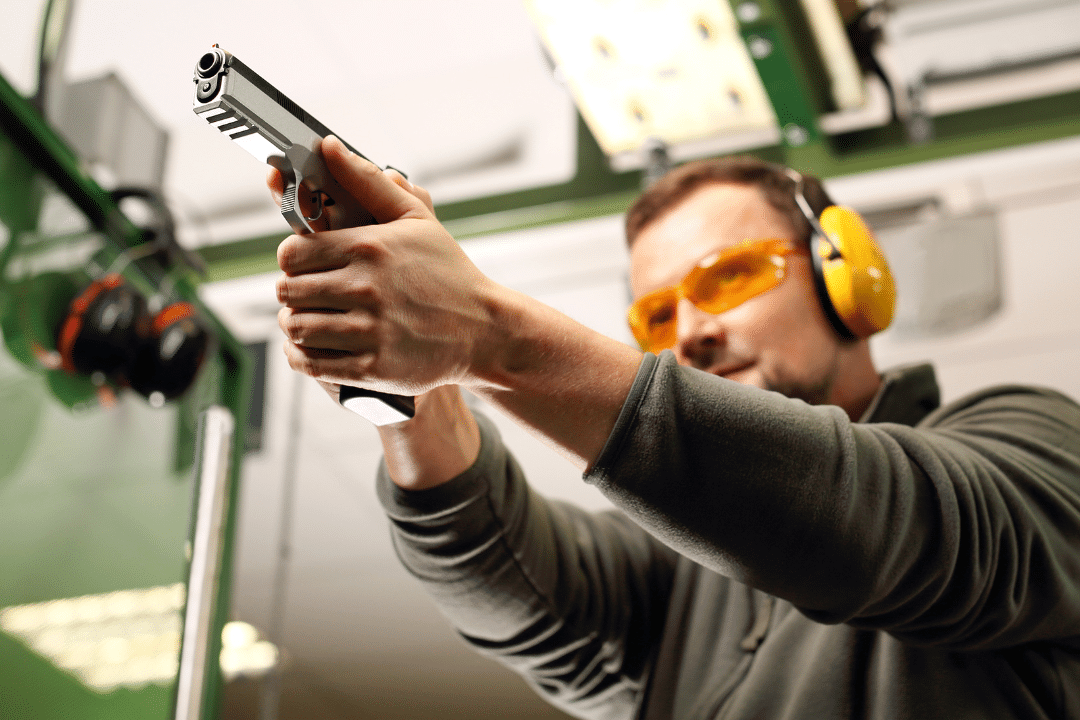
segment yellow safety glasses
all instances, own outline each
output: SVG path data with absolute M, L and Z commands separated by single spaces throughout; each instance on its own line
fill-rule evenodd
M 730 310 L 746 301 L 779 285 L 786 273 L 786 256 L 797 250 L 791 241 L 780 239 L 746 240 L 738 245 L 710 255 L 700 261 L 676 286 L 661 289 L 643 296 L 633 303 L 628 312 L 628 319 L 633 334 L 644 351 L 657 352 L 675 345 L 677 334 L 676 310 L 682 297 L 706 312 L 717 314 Z

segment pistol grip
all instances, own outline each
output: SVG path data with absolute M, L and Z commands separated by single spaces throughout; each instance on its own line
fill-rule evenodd
M 340 390 L 339 401 L 341 405 L 361 416 L 378 426 L 402 422 L 411 418 L 415 415 L 415 407 L 414 398 L 410 397 L 387 394 L 346 385 L 341 385 Z

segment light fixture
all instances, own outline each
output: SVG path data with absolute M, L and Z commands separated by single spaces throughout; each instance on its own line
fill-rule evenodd
M 739 32 L 729 3 L 719 0 L 526 0 L 526 6 L 587 124 L 608 157 L 639 150 L 646 141 L 659 140 L 671 146 L 722 136 L 752 134 L 771 140 L 777 133 L 775 115 Z
M 97 692 L 106 693 L 122 687 L 137 688 L 149 683 L 167 685 L 176 678 L 182 624 L 180 613 L 185 597 L 185 585 L 179 584 L 82 596 L 0 608 L 0 629 L 21 640 L 31 649 Z
M 31 649 L 96 692 L 108 693 L 121 688 L 137 689 L 148 684 L 167 686 L 176 681 L 182 626 L 182 612 L 186 595 L 184 583 L 84 596 L 0 608 L 0 629 L 21 641 Z M 225 678 L 262 676 L 278 663 L 277 646 L 260 638 L 258 631 L 250 624 L 233 621 L 223 627 L 220 667 Z
M 815 46 L 820 56 L 828 81 L 831 97 L 838 110 L 847 111 L 859 109 L 867 103 L 867 95 L 862 70 L 853 50 L 835 0 L 799 0 L 808 22 Z
M 253 626 L 243 621 L 231 621 L 224 626 L 222 633 L 222 648 L 220 658 L 220 666 L 226 681 L 239 677 L 262 677 L 272 670 L 278 663 L 278 648 L 271 642 L 261 639 L 260 632 Z

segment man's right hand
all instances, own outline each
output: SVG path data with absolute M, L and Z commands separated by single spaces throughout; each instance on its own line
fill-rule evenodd
M 495 283 L 481 273 L 435 217 L 427 200 L 368 161 L 352 153 L 334 138 L 326 138 L 321 149 L 325 163 L 339 184 L 373 215 L 378 224 L 290 236 L 279 245 L 278 260 L 284 274 L 278 282 L 279 322 L 287 337 L 285 351 L 292 368 L 326 383 L 348 384 L 399 395 L 420 395 L 447 385 L 463 385 L 555 445 L 583 470 L 598 456 L 629 391 L 641 359 L 641 352 L 590 330 L 542 303 Z M 447 389 L 417 401 L 417 419 L 389 427 L 411 459 L 400 464 L 402 484 L 429 485 L 414 468 L 427 466 L 417 433 L 436 432 L 469 440 L 458 460 L 445 466 L 465 469 L 475 458 L 479 435 L 457 389 Z
M 410 421 L 378 428 L 384 447 L 386 461 L 391 479 L 401 487 L 414 490 L 429 488 L 449 480 L 470 467 L 478 455 L 480 442 L 478 428 L 456 385 L 444 385 L 416 396 L 416 417 Z M 434 208 L 430 194 L 423 188 L 410 182 L 397 170 L 388 168 L 382 172 L 396 185 L 420 200 L 433 216 Z M 312 223 L 320 231 L 345 229 L 349 224 L 334 207 L 327 207 L 320 218 Z M 276 204 L 280 206 L 284 185 L 283 178 L 277 169 L 271 168 L 267 177 L 267 185 Z M 338 383 L 318 379 L 319 383 L 336 404 L 340 390 Z M 311 214 L 311 207 L 302 207 L 306 214 Z
M 500 289 L 483 275 L 436 219 L 428 205 L 367 160 L 348 151 L 335 137 L 323 140 L 323 158 L 337 181 L 373 215 L 378 224 L 289 236 L 278 247 L 278 262 L 284 274 L 277 283 L 278 297 L 283 306 L 278 319 L 289 340 L 284 349 L 293 368 L 324 381 L 354 385 L 400 395 L 416 395 L 447 383 L 483 382 L 484 348 L 496 347 L 489 334 L 499 331 L 491 316 L 492 298 Z

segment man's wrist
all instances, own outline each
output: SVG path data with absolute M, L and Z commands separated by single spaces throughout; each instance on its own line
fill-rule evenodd
M 480 436 L 479 429 L 457 386 L 450 385 L 437 388 L 416 398 L 416 416 L 408 421 L 378 428 L 384 451 L 385 460 L 390 478 L 397 486 L 410 490 L 422 490 L 446 483 L 464 472 L 475 463 L 480 451 Z

